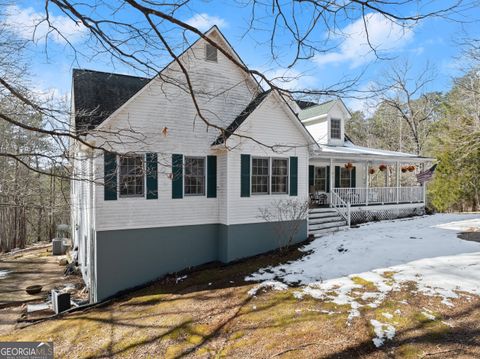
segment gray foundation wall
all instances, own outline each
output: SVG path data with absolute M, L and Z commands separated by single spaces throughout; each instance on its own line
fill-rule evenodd
M 228 262 L 266 252 L 280 247 L 286 244 L 286 240 L 279 240 L 278 225 L 270 223 L 256 223 L 252 224 L 229 225 L 216 224 L 138 229 L 103 231 L 96 232 L 96 302 L 105 299 L 121 291 L 138 286 L 170 273 L 214 261 Z M 292 244 L 300 242 L 307 239 L 307 220 L 300 222 L 299 228 Z

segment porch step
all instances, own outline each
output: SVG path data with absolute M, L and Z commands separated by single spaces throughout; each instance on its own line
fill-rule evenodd
M 326 208 L 313 208 L 309 209 L 309 214 L 326 213 L 337 213 L 336 210 L 328 207 Z
M 335 211 L 333 212 L 317 213 L 309 214 L 309 219 L 311 220 L 315 219 L 332 218 L 340 216 L 338 212 Z
M 329 222 L 328 222 L 320 224 L 309 225 L 309 231 L 312 232 L 316 231 L 317 230 L 328 229 L 328 228 L 345 226 L 346 224 L 344 220 L 339 220 L 341 221 Z
M 334 227 L 318 230 L 314 231 L 311 233 L 308 234 L 313 234 L 314 238 L 318 238 L 328 234 L 346 230 L 349 228 L 347 225 L 343 225 L 345 226 Z
M 346 229 L 348 228 L 347 224 L 345 220 L 335 209 L 329 208 L 313 208 L 309 210 L 309 218 L 308 233 L 316 238 L 320 237 L 324 235 Z
M 329 223 L 335 222 L 342 221 L 344 222 L 344 218 L 338 214 L 335 215 L 327 217 L 313 217 L 315 218 L 309 217 L 309 225 L 316 225 L 320 224 Z

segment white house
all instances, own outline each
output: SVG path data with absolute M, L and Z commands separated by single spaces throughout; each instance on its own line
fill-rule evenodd
M 256 80 L 229 59 L 241 60 L 217 28 L 213 27 L 204 34 L 224 50 L 228 56 L 201 38 L 178 57 L 188 72 L 199 110 L 212 124 L 227 129 L 222 133 L 204 123 L 186 86 L 186 78 L 177 62 L 173 62 L 152 79 L 84 70 L 74 70 L 72 89 L 72 127 L 84 140 L 74 142 L 71 147 L 74 172 L 83 181 L 72 181 L 72 233 L 80 267 L 93 301 L 100 301 L 124 290 L 138 286 L 172 272 L 213 261 L 227 262 L 275 249 L 280 243 L 272 224 L 262 219 L 258 211 L 282 199 L 312 200 L 309 218 L 302 220 L 293 242 L 305 241 L 309 234 L 318 235 L 325 231 L 346 227 L 348 223 L 422 213 L 424 206 L 424 192 L 421 186 L 401 187 L 400 166 L 404 163 L 411 165 L 430 161 L 408 154 L 357 147 L 345 138 L 344 125 L 350 114 L 340 100 L 304 108 L 274 91 L 265 91 Z M 380 165 L 396 170 L 396 183 L 382 188 L 369 188 L 369 170 Z

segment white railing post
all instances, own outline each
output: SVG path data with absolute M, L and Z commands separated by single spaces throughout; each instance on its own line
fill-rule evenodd
M 365 186 L 365 205 L 368 206 L 369 194 L 369 171 L 368 160 L 365 164 L 365 174 L 366 172 L 365 179 L 366 177 Z
M 347 222 L 349 228 L 351 225 L 351 216 L 350 203 L 348 200 L 347 205 Z
M 399 201 L 400 183 L 400 166 L 398 160 L 396 163 L 396 188 L 396 202 L 398 205 Z

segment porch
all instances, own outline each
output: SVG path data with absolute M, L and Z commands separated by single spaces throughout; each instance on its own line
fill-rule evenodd
M 347 225 L 379 219 L 386 219 L 423 213 L 425 205 L 425 186 L 419 183 L 416 178 L 416 174 L 426 169 L 425 165 L 433 159 L 397 152 L 364 149 L 366 153 L 362 153 L 355 147 L 356 153 L 341 153 L 342 150 L 347 152 L 352 149 L 345 147 L 322 146 L 322 150 L 311 157 L 309 165 L 309 191 L 312 213 L 323 208 L 333 210 L 343 217 Z

